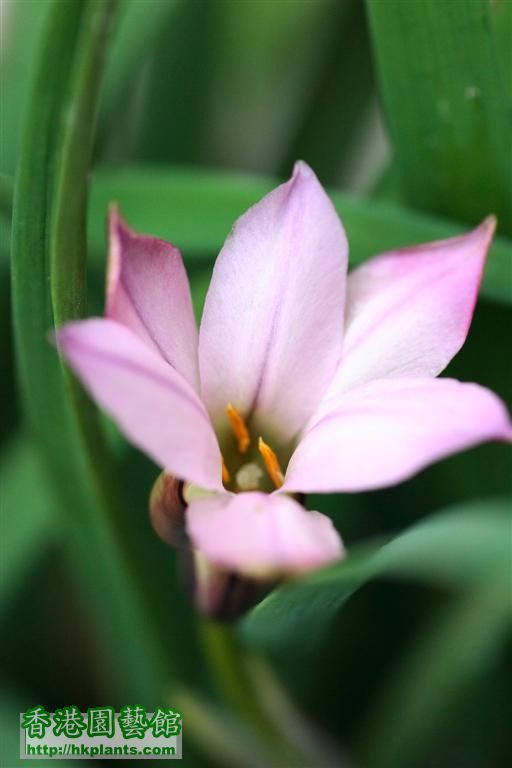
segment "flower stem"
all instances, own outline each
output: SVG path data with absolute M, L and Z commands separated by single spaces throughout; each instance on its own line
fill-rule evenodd
M 268 724 L 250 693 L 251 683 L 244 662 L 243 651 L 237 638 L 231 627 L 225 624 L 208 620 L 203 620 L 201 628 L 201 633 L 209 663 L 213 683 L 223 698 L 238 714 L 254 724 L 259 723 L 264 730 L 268 730 Z
M 240 719 L 244 720 L 246 724 L 266 747 L 272 750 L 277 765 L 298 765 L 297 760 L 303 760 L 304 756 L 279 729 L 267 711 L 263 706 L 253 684 L 248 668 L 246 652 L 239 642 L 232 626 L 203 619 L 201 627 L 201 634 L 209 664 L 212 678 L 218 692 L 225 702 Z

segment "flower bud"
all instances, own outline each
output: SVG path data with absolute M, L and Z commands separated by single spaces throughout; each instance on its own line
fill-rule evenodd
M 185 516 L 186 504 L 183 497 L 183 482 L 175 478 L 164 470 L 158 477 L 152 489 L 149 502 L 150 519 L 154 529 L 161 539 L 170 546 L 181 549 L 190 547 L 185 525 Z
M 200 551 L 193 549 L 186 531 L 186 520 L 187 500 L 193 492 L 197 495 L 197 490 L 190 486 L 185 487 L 184 483 L 164 470 L 158 477 L 151 492 L 149 503 L 150 518 L 154 529 L 160 538 L 168 545 L 177 549 L 182 579 L 199 612 L 203 615 L 216 620 L 233 621 L 237 619 L 261 600 L 269 590 L 275 586 L 275 581 L 251 578 L 227 571 L 210 562 Z
M 227 621 L 234 621 L 259 602 L 275 585 L 275 581 L 261 581 L 223 570 L 209 561 L 202 553 L 196 550 L 182 550 L 179 554 L 186 585 L 193 598 L 199 612 L 203 615 L 216 620 Z

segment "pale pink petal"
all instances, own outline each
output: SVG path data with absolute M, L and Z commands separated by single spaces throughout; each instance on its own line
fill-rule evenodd
M 171 244 L 153 237 L 136 234 L 129 229 L 114 208 L 109 219 L 109 259 L 107 287 L 106 315 L 131 329 L 180 373 L 194 388 L 198 389 L 197 332 L 187 275 L 179 251 Z
M 343 352 L 342 361 L 325 400 L 335 401 L 340 392 L 374 379 L 393 377 L 434 377 L 444 369 L 465 341 L 471 321 L 487 253 L 495 227 L 495 218 L 489 217 L 476 229 L 463 236 L 384 254 L 373 259 L 353 271 L 348 277 Z
M 346 393 L 340 399 L 337 409 L 327 415 L 307 432 L 292 456 L 286 474 L 283 490 L 297 492 L 363 491 L 391 485 L 404 480 L 435 461 L 485 441 L 512 439 L 512 428 L 505 406 L 493 392 L 475 384 L 463 383 L 450 379 L 389 379 L 375 381 Z
M 186 512 L 187 529 L 193 545 L 205 555 L 207 559 L 220 567 L 247 575 L 263 578 L 302 572 L 325 565 L 342 557 L 343 549 L 341 540 L 329 518 L 317 512 L 307 511 L 293 499 L 283 494 L 269 495 L 257 492 L 249 492 L 236 495 L 221 495 L 196 500 L 190 504 Z
M 156 353 L 146 346 L 132 331 L 110 319 L 92 319 L 81 322 L 70 323 L 57 332 L 57 344 L 67 361 L 91 395 L 112 417 L 129 440 L 172 474 L 211 489 L 221 488 L 221 458 L 216 438 L 205 409 L 192 387 L 167 363 Z
M 203 399 L 219 429 L 225 424 L 225 408 L 230 401 L 243 416 L 261 423 L 271 422 L 274 433 L 286 441 L 304 425 L 332 377 L 341 355 L 347 246 L 344 230 L 330 201 L 312 171 L 303 163 L 297 163 L 291 180 L 273 191 L 240 218 L 218 257 L 207 297 L 200 331 L 199 354 Z

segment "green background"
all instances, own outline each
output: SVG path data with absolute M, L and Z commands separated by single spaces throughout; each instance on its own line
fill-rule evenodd
M 469 339 L 446 373 L 491 387 L 511 406 L 512 256 L 512 0 L 180 0 L 9 0 L 3 9 L 0 90 L 2 104 L 0 140 L 0 495 L 2 519 L 0 606 L 4 637 L 0 707 L 3 767 L 18 766 L 18 712 L 37 703 L 48 707 L 113 705 L 176 706 L 185 716 L 184 765 L 389 768 L 500 768 L 510 761 L 509 681 L 512 669 L 510 615 L 512 461 L 510 446 L 487 444 L 433 466 L 400 486 L 378 492 L 310 498 L 307 503 L 332 516 L 351 554 L 345 562 L 272 593 L 230 631 L 200 623 L 177 575 L 176 556 L 152 533 L 146 499 L 159 470 L 127 443 L 84 396 L 47 341 L 48 330 L 70 318 L 102 312 L 106 207 L 114 199 L 133 228 L 172 240 L 182 251 L 191 281 L 195 309 L 199 317 L 213 261 L 235 218 L 289 173 L 296 158 L 309 161 L 332 196 L 349 236 L 352 266 L 385 249 L 451 236 L 496 213 L 499 223 Z

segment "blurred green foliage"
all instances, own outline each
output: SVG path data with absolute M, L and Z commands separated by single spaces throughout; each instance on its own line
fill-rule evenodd
M 489 2 L 485 0 L 425 0 L 405 4 L 399 0 L 369 0 L 368 5 L 375 44 L 376 59 L 393 145 L 394 158 L 406 198 L 415 206 L 454 216 L 468 223 L 491 212 L 497 214 L 502 231 L 512 234 L 512 99 L 510 75 L 510 30 L 510 2 Z
M 0 82 L 2 105 L 0 140 L 0 350 L 2 361 L 0 425 L 0 480 L 2 535 L 0 607 L 6 639 L 3 667 L 6 688 L 1 698 L 2 766 L 17 766 L 18 711 L 30 705 L 123 704 L 130 698 L 151 705 L 181 701 L 197 743 L 185 742 L 187 765 L 271 765 L 272 757 L 222 699 L 206 665 L 196 618 L 178 578 L 175 557 L 153 534 L 147 518 L 147 496 L 158 469 L 126 443 L 65 378 L 45 335 L 55 320 L 102 308 L 105 255 L 104 222 L 107 204 L 114 198 L 133 227 L 173 240 L 183 251 L 199 318 L 214 257 L 235 218 L 285 174 L 298 155 L 311 163 L 329 189 L 348 230 L 353 264 L 385 249 L 455 234 L 494 210 L 501 219 L 468 343 L 450 366 L 449 375 L 489 385 L 512 405 L 510 346 L 512 307 L 511 185 L 512 7 L 510 0 L 368 0 L 366 15 L 361 0 L 119 0 L 108 37 L 98 33 L 110 9 L 110 0 L 7 0 L 3 12 Z M 308 504 L 331 514 L 351 553 L 345 562 L 275 591 L 238 625 L 237 642 L 257 658 L 242 676 L 255 698 L 273 706 L 271 718 L 286 733 L 309 733 L 300 754 L 325 749 L 310 765 L 344 765 L 339 748 L 360 768 L 499 768 L 508 764 L 510 749 L 506 680 L 510 667 L 510 599 L 512 464 L 509 447 L 489 444 L 443 462 L 398 487 L 372 493 L 311 498 Z M 16 388 L 9 292 L 11 272 L 20 387 Z M 86 176 L 92 166 L 92 180 L 85 242 Z M 15 206 L 10 247 L 12 185 L 15 176 Z

